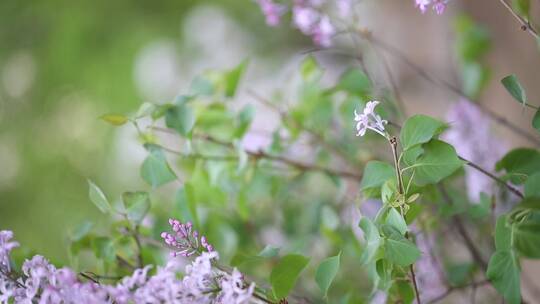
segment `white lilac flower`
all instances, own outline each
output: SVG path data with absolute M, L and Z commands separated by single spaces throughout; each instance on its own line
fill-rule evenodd
M 357 136 L 364 136 L 367 130 L 369 129 L 385 137 L 387 137 L 385 130 L 385 126 L 388 122 L 375 113 L 375 107 L 380 103 L 377 101 L 369 101 L 366 105 L 364 109 L 362 114 L 358 114 L 355 109 L 354 113 L 355 117 L 354 119 L 357 123 L 356 126 L 357 132 L 358 130 Z
M 451 108 L 447 115 L 447 120 L 452 127 L 444 134 L 443 139 L 452 144 L 461 156 L 489 170 L 493 169 L 495 164 L 505 153 L 508 149 L 503 142 L 492 134 L 490 126 L 490 119 L 477 107 L 470 101 L 462 99 Z M 493 180 L 473 168 L 465 167 L 465 177 L 467 188 L 468 197 L 473 202 L 479 202 L 481 192 L 491 195 L 495 193 L 496 185 Z

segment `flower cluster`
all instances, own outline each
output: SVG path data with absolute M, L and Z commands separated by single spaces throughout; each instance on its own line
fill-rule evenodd
M 205 250 L 209 252 L 213 252 L 213 246 L 209 244 L 205 236 L 199 236 L 198 231 L 194 230 L 190 221 L 184 224 L 175 219 L 169 219 L 169 223 L 174 233 L 162 232 L 161 235 L 167 245 L 174 247 L 177 251 L 170 253 L 174 257 L 179 255 L 181 256 L 188 257 L 201 252 Z
M 445 134 L 443 138 L 455 147 L 458 153 L 465 158 L 485 168 L 492 169 L 495 164 L 505 153 L 507 149 L 503 143 L 492 134 L 490 127 L 490 119 L 477 107 L 469 100 L 462 99 L 451 108 L 446 117 L 452 127 Z M 479 202 L 481 192 L 488 194 L 493 194 L 496 187 L 494 181 L 477 170 L 469 167 L 465 167 L 465 177 L 469 199 L 473 202 Z
M 294 0 L 291 6 L 292 16 L 292 21 L 295 27 L 299 29 L 304 34 L 311 37 L 315 44 L 324 47 L 329 47 L 332 43 L 332 38 L 336 32 L 335 27 L 331 21 L 329 15 L 324 12 L 324 8 L 329 6 L 333 2 L 341 18 L 349 15 L 352 8 L 352 0 L 340 0 L 336 1 L 316 0 Z M 266 23 L 271 26 L 277 26 L 280 22 L 281 17 L 289 8 L 283 4 L 276 3 L 274 0 L 259 0 L 257 1 L 266 19 Z
M 258 303 L 253 297 L 255 285 L 245 283 L 242 274 L 235 269 L 230 274 L 215 268 L 213 264 L 219 257 L 216 251 L 202 252 L 192 263 L 185 267 L 183 279 L 177 275 L 182 272 L 181 264 L 175 259 L 170 260 L 164 267 L 158 267 L 154 275 L 149 275 L 150 266 L 135 270 L 132 275 L 122 279 L 116 284 L 111 285 L 103 284 L 92 281 L 82 282 L 77 276 L 76 272 L 68 268 L 62 268 L 58 269 L 47 261 L 43 256 L 37 255 L 31 259 L 25 261 L 22 267 L 23 276 L 9 271 L 9 251 L 18 244 L 10 241 L 13 235 L 11 231 L 0 231 L 0 259 L 4 262 L 0 266 L 0 303 L 41 303 L 45 304 L 68 303 L 116 303 L 120 304 L 129 303 L 189 303 L 208 304 L 212 303 L 233 304 Z
M 276 3 L 272 0 L 257 0 L 258 3 L 262 11 L 266 18 L 266 23 L 270 26 L 275 26 L 279 25 L 281 17 L 287 10 L 287 7 L 284 5 Z
M 429 7 L 433 7 L 431 8 L 439 15 L 443 14 L 446 8 L 447 4 L 449 0 L 415 0 L 416 6 L 417 7 L 419 8 L 422 13 L 425 13 Z
M 379 101 L 369 101 L 366 105 L 364 109 L 362 114 L 358 114 L 355 109 L 354 113 L 355 117 L 354 119 L 357 123 L 356 126 L 357 132 L 358 130 L 357 136 L 361 136 L 365 135 L 367 129 L 372 130 L 381 135 L 385 137 L 388 137 L 385 131 L 385 126 L 388 122 L 375 113 L 375 108 L 379 103 Z
M 9 256 L 11 251 L 12 250 L 20 245 L 16 242 L 11 240 L 13 237 L 13 233 L 10 231 L 0 231 L 0 269 L 5 269 L 8 273 L 10 270 Z

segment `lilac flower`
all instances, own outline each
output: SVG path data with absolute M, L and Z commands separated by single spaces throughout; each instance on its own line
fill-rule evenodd
M 164 240 L 166 244 L 177 249 L 172 255 L 173 257 L 180 255 L 187 257 L 205 250 L 209 252 L 213 251 L 213 246 L 208 243 L 205 236 L 201 236 L 200 239 L 197 231 L 193 230 L 192 223 L 190 222 L 184 224 L 175 219 L 168 219 L 172 229 L 175 233 L 173 234 L 166 232 L 161 233 L 161 236 Z
M 0 270 L 4 268 L 7 272 L 11 272 L 9 257 L 10 253 L 14 248 L 19 246 L 20 245 L 16 242 L 11 240 L 13 237 L 13 233 L 10 231 L 2 230 L 4 231 L 0 231 Z
M 385 126 L 388 122 L 375 113 L 375 107 L 380 103 L 377 101 L 369 101 L 366 105 L 363 111 L 363 114 L 358 114 L 355 109 L 354 113 L 355 117 L 354 119 L 357 123 L 356 128 L 358 132 L 356 136 L 361 136 L 365 135 L 367 129 L 372 130 L 381 135 L 387 137 L 385 130 Z
M 266 23 L 270 26 L 275 26 L 279 25 L 281 17 L 287 10 L 286 6 L 281 4 L 276 3 L 272 0 L 257 0 L 258 3 L 262 11 L 266 18 Z
M 0 272 L 0 304 L 14 303 L 29 304 L 35 303 L 46 304 L 65 304 L 86 303 L 105 304 L 116 303 L 120 304 L 135 303 L 176 303 L 180 304 L 189 303 L 207 304 L 214 303 L 228 304 L 230 303 L 239 304 L 258 303 L 253 297 L 255 284 L 246 284 L 242 274 L 235 269 L 230 274 L 215 268 L 214 263 L 219 257 L 217 252 L 210 250 L 199 253 L 195 260 L 184 269 L 185 276 L 180 278 L 181 266 L 175 259 L 169 261 L 165 267 L 158 267 L 155 275 L 149 276 L 150 266 L 135 270 L 131 275 L 123 278 L 116 285 L 110 285 L 79 281 L 75 272 L 68 268 L 58 269 L 47 261 L 43 256 L 37 255 L 31 259 L 24 262 L 22 269 L 25 276 L 15 281 L 4 272 Z M 13 234 L 9 231 L 0 231 L 0 252 L 5 253 L 5 257 L 9 260 L 9 252 L 16 243 L 10 241 Z M 193 237 L 194 232 L 188 224 L 182 226 L 173 219 L 174 230 L 183 235 Z M 208 245 L 206 239 L 199 241 Z
M 438 15 L 439 15 L 443 14 L 449 0 L 415 0 L 416 6 L 417 7 L 419 8 L 422 13 L 426 12 L 429 6 L 431 6 L 435 11 Z
M 244 303 L 249 300 L 252 296 L 256 285 L 252 283 L 246 288 L 242 274 L 235 268 L 231 275 L 226 276 L 222 278 L 220 285 L 221 285 L 221 292 L 218 298 L 218 303 L 229 304 L 237 304 Z
M 332 40 L 331 42 L 332 37 L 335 33 L 335 30 L 333 26 L 330 22 L 328 16 L 323 16 L 317 25 L 313 30 L 312 36 L 315 43 L 320 46 L 327 47 L 331 46 Z
M 447 119 L 452 127 L 444 134 L 443 139 L 447 141 L 453 145 L 461 156 L 489 170 L 493 169 L 496 162 L 504 155 L 507 150 L 506 146 L 492 134 L 490 127 L 490 119 L 484 114 L 470 101 L 462 99 L 451 108 L 447 115 Z M 474 169 L 469 167 L 465 167 L 465 177 L 467 188 L 468 197 L 473 202 L 478 202 L 480 199 L 480 193 L 483 192 L 490 195 L 495 193 L 496 186 L 492 179 Z
M 308 35 L 312 35 L 312 34 L 317 23 L 320 18 L 320 13 L 314 8 L 301 5 L 297 5 L 293 7 L 293 20 L 295 25 L 303 34 Z

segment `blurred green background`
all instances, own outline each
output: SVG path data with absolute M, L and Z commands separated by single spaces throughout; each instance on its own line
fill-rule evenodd
M 143 101 L 159 102 L 173 98 L 197 71 L 217 62 L 225 66 L 235 66 L 243 55 L 251 56 L 250 52 L 268 56 L 273 52 L 269 47 L 287 39 L 285 30 L 277 31 L 266 27 L 254 1 L 191 1 L 185 0 L 163 1 L 93 1 L 89 2 L 57 1 L 0 1 L 0 229 L 12 229 L 21 243 L 56 261 L 63 261 L 67 255 L 65 240 L 69 229 L 85 218 L 102 224 L 107 221 L 88 200 L 86 179 L 90 178 L 100 184 L 105 192 L 113 194 L 142 185 L 136 165 L 141 159 L 134 156 L 133 167 L 122 165 L 123 160 L 132 157 L 130 149 L 115 154 L 117 147 L 116 140 L 136 138 L 133 134 L 115 135 L 118 130 L 98 119 L 103 113 L 124 113 L 136 110 Z M 215 53 L 214 61 L 204 62 L 204 45 L 208 45 L 209 31 L 216 33 L 218 39 L 248 39 L 252 48 L 245 54 L 238 52 L 238 58 L 227 58 L 228 51 L 206 46 Z M 239 28 L 244 36 L 236 37 L 220 37 L 229 27 Z M 296 41 L 308 41 L 293 32 Z M 204 24 L 209 26 L 204 33 Z

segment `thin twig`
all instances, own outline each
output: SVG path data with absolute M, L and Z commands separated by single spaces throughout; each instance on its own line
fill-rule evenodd
M 514 11 L 512 7 L 504 0 L 500 0 L 500 1 L 503 5 L 513 16 L 516 20 L 518 20 L 521 25 L 521 30 L 526 31 L 531 35 L 538 41 L 540 37 L 538 33 L 534 27 L 532 26 L 530 22 L 526 20 Z
M 468 288 L 470 287 L 475 288 L 491 283 L 487 280 L 482 281 L 478 282 L 473 282 L 469 284 L 460 286 L 451 286 L 444 292 L 440 295 L 435 297 L 426 303 L 429 304 L 433 304 L 438 302 L 442 300 L 452 293 L 453 292 L 457 290 Z
M 465 244 L 471 255 L 474 260 L 481 268 L 484 273 L 487 269 L 487 262 L 482 256 L 479 249 L 477 248 L 475 243 L 469 235 L 460 216 L 456 214 L 453 218 L 458 232 L 464 240 Z M 452 199 L 448 193 L 443 183 L 439 183 L 437 186 L 444 199 L 449 206 L 454 204 Z
M 361 181 L 363 175 L 351 172 L 339 170 L 314 164 L 309 164 L 301 162 L 279 155 L 270 154 L 262 150 L 255 151 L 247 150 L 243 150 L 247 155 L 255 159 L 265 159 L 284 164 L 302 171 L 316 171 L 325 173 L 329 175 L 342 177 L 358 181 Z M 208 135 L 199 134 L 195 136 L 215 144 L 233 149 L 234 145 L 231 143 L 223 141 Z M 180 156 L 184 156 L 184 153 L 172 149 L 168 149 L 167 151 Z M 156 127 L 152 127 L 154 130 L 166 132 L 174 132 L 174 131 L 167 129 Z M 230 161 L 230 156 L 226 156 L 225 159 Z
M 384 54 L 380 54 L 377 46 L 373 45 L 373 48 L 378 56 L 379 57 L 388 79 L 389 84 L 391 88 L 395 98 L 397 108 L 401 115 L 401 117 L 407 117 L 407 113 L 405 104 L 398 89 L 397 83 L 392 72 L 392 71 Z
M 503 180 L 476 164 L 460 156 L 458 156 L 459 159 L 465 162 L 469 166 L 477 170 L 505 187 L 511 192 L 522 199 L 524 198 L 524 195 L 519 190 Z
M 305 126 L 300 124 L 294 119 L 285 111 L 279 108 L 279 107 L 257 93 L 255 91 L 249 90 L 248 92 L 254 99 L 275 112 L 279 115 L 281 120 L 286 123 L 288 122 L 293 124 L 296 127 L 300 128 L 309 134 L 320 144 L 340 158 L 346 164 L 350 163 L 350 160 L 347 154 L 337 147 L 328 143 L 321 134 Z
M 22 288 L 26 287 L 20 283 L 17 279 L 18 278 L 13 277 L 11 272 L 8 272 L 3 269 L 0 266 L 0 274 L 1 274 L 18 286 L 18 287 Z

